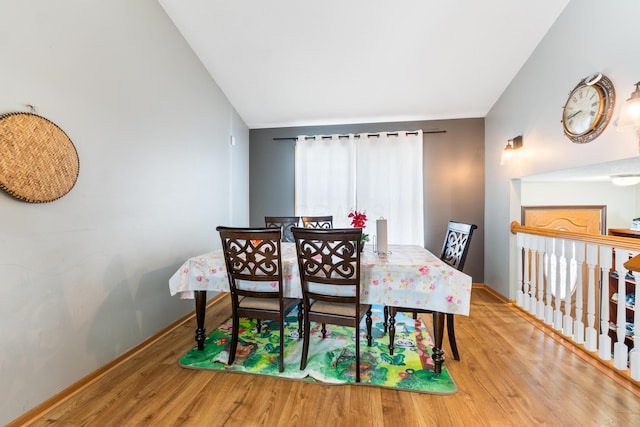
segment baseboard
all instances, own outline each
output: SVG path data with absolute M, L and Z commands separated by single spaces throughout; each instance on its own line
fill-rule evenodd
M 188 321 L 195 317 L 195 310 L 172 323 L 168 326 L 110 362 L 94 371 L 76 382 L 7 424 L 6 427 L 14 427 L 26 425 L 43 414 L 50 411 L 104 376 L 111 370 L 117 367 L 135 356 Z M 207 308 L 225 296 L 224 292 L 211 298 L 207 303 Z
M 472 285 L 472 289 L 481 290 L 482 290 L 490 294 L 494 297 L 502 302 L 507 303 L 509 302 L 507 298 L 497 292 L 492 288 L 483 283 L 473 283 Z

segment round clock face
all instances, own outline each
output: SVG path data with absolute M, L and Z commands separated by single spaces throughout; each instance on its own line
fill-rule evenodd
M 583 85 L 576 88 L 570 95 L 563 112 L 563 121 L 566 131 L 574 136 L 583 135 L 593 129 L 599 118 L 601 117 L 604 103 L 604 97 L 598 87 Z
M 615 93 L 612 82 L 604 75 L 597 73 L 584 79 L 571 91 L 563 109 L 562 121 L 564 133 L 574 143 L 585 143 L 594 139 L 604 131 L 611 118 L 615 104 Z

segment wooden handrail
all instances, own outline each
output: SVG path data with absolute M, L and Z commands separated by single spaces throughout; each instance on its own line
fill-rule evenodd
M 623 249 L 640 252 L 640 239 L 624 237 L 584 233 L 533 227 L 520 225 L 517 221 L 512 221 L 510 228 L 512 234 L 519 232 L 548 237 L 554 237 L 602 245 L 606 245 Z M 638 263 L 640 268 L 640 260 Z

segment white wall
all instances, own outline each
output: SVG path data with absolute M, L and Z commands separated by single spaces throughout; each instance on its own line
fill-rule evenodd
M 486 117 L 485 124 L 485 167 L 486 171 L 485 226 L 485 282 L 501 294 L 513 298 L 509 291 L 509 281 L 515 274 L 514 261 L 510 256 L 514 238 L 508 230 L 511 220 L 519 220 L 521 190 L 518 178 L 528 175 L 638 156 L 638 143 L 636 134 L 616 132 L 613 122 L 596 140 L 586 144 L 573 144 L 563 134 L 560 121 L 562 108 L 570 91 L 582 78 L 596 71 L 602 72 L 613 81 L 618 97 L 615 116 L 619 113 L 621 103 L 627 98 L 640 78 L 640 56 L 636 55 L 640 33 L 637 18 L 640 14 L 640 3 L 630 0 L 603 3 L 596 0 L 572 0 Z M 525 157 L 518 167 L 499 167 L 500 153 L 507 140 L 523 134 Z
M 616 186 L 609 182 L 531 182 L 521 181 L 521 201 L 523 206 L 558 205 L 607 205 L 606 228 L 628 228 L 631 224 L 632 220 L 638 216 L 637 207 L 638 203 L 637 199 L 638 191 L 635 187 L 626 187 Z
M 26 103 L 36 105 L 39 114 L 59 125 L 73 141 L 80 157 L 80 175 L 75 187 L 64 197 L 48 204 L 29 204 L 0 193 L 0 424 L 5 424 L 131 348 L 195 308 L 192 302 L 169 296 L 168 279 L 186 258 L 219 247 L 218 224 L 248 225 L 248 129 L 155 0 L 64 1 L 34 0 L 0 2 L 0 114 L 27 110 Z M 234 148 L 228 143 L 233 133 L 237 143 Z

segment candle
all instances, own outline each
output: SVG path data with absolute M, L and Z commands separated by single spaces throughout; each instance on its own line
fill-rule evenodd
M 380 219 L 376 220 L 376 231 L 377 235 L 376 239 L 377 245 L 377 250 L 378 254 L 382 254 L 382 253 L 386 254 L 388 251 L 387 228 L 387 220 L 381 217 Z

